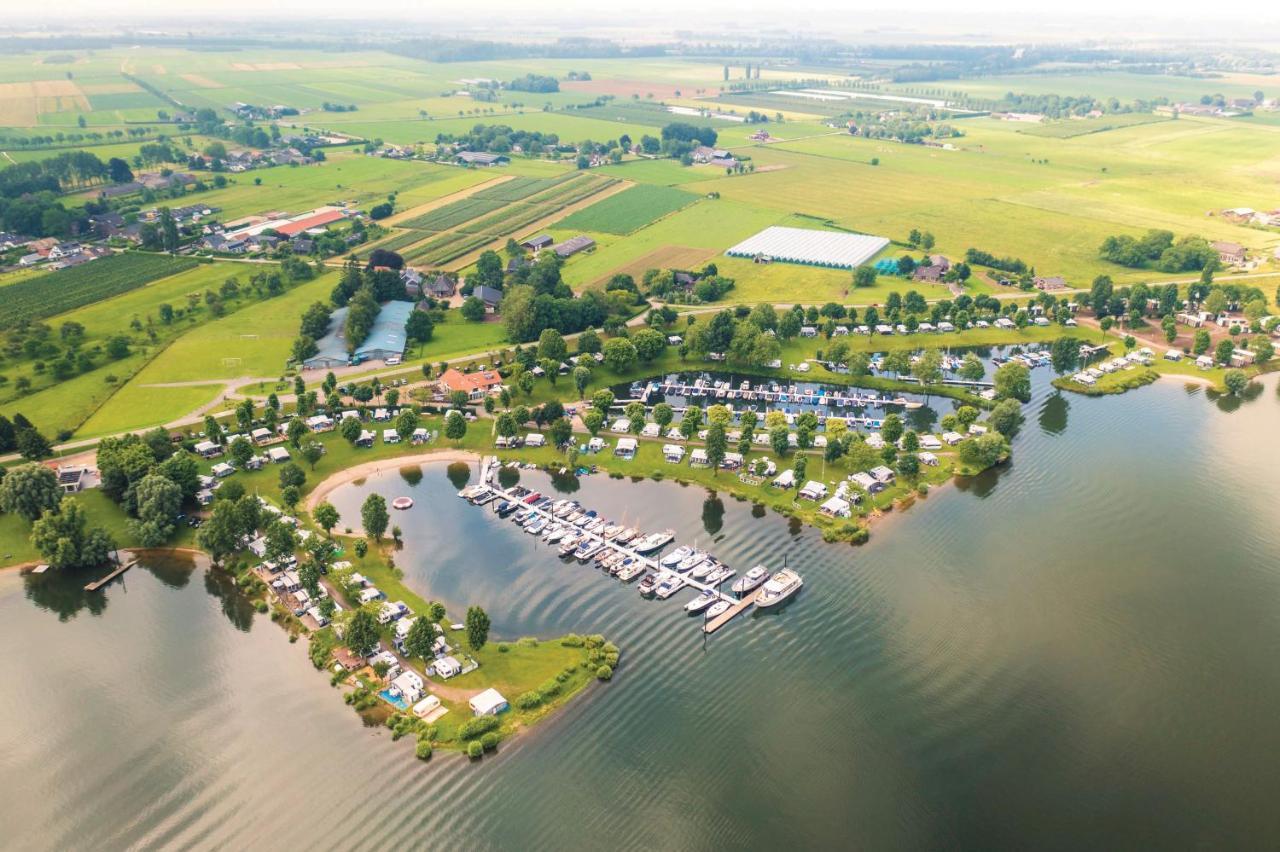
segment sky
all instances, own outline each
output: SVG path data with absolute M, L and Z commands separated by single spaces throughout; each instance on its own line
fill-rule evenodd
M 1052 4 L 1010 0 L 913 0 L 909 3 L 849 0 L 786 0 L 782 3 L 745 0 L 648 0 L 639 4 L 601 3 L 597 0 L 549 0 L 532 4 L 525 0 L 485 0 L 483 17 L 462 4 L 416 0 L 380 0 L 371 19 L 368 6 L 344 0 L 218 0 L 216 6 L 222 27 L 232 18 L 316 21 L 321 19 L 354 20 L 369 28 L 395 29 L 398 24 L 475 34 L 519 36 L 521 30 L 510 28 L 514 21 L 531 24 L 534 32 L 565 32 L 575 24 L 640 37 L 689 29 L 727 34 L 788 31 L 814 35 L 855 35 L 861 33 L 919 33 L 978 39 L 991 34 L 1027 33 L 1051 37 L 1146 41 L 1162 35 L 1234 37 L 1249 41 L 1270 40 L 1280 45 L 1280 3 L 1275 0 L 1225 0 L 1216 4 L 1195 0 L 1079 0 Z M 29 6 L 30 21 L 48 29 L 85 24 L 88 20 L 133 21 L 161 28 L 168 22 L 195 26 L 211 7 L 204 4 L 162 4 L 155 0 L 63 0 L 51 6 Z M 3 17 L 11 27 L 25 15 L 17 0 L 0 0 L 0 7 L 11 6 Z

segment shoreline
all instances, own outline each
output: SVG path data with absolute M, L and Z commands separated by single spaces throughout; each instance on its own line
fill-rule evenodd
M 399 469 L 411 465 L 446 462 L 480 463 L 481 455 L 468 450 L 452 449 L 439 449 L 418 454 L 383 459 L 361 463 L 334 473 L 319 483 L 307 495 L 302 504 L 302 509 L 309 513 L 329 495 L 342 486 L 388 469 Z M 358 528 L 351 526 L 352 534 L 356 534 Z

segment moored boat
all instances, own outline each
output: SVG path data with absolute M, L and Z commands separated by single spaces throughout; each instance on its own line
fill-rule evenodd
M 717 586 L 733 576 L 736 572 L 727 566 L 723 565 L 719 565 L 707 576 L 704 582 L 708 585 Z
M 649 573 L 642 578 L 637 589 L 641 595 L 652 595 L 658 583 L 658 575 L 655 573 Z
M 660 565 L 665 568 L 675 568 L 684 560 L 691 556 L 694 551 L 691 547 L 683 545 L 678 547 L 669 554 L 662 557 L 660 561 Z
M 659 599 L 664 600 L 669 598 L 686 585 L 685 579 L 678 575 L 669 575 L 659 581 L 655 588 L 654 593 L 655 597 Z
M 757 596 L 755 603 L 758 608 L 765 608 L 775 606 L 785 601 L 796 594 L 800 589 L 803 582 L 800 576 L 794 570 L 785 568 L 766 581 Z
M 638 553 L 642 554 L 647 554 L 658 550 L 674 540 L 675 534 L 674 530 L 668 529 L 663 531 L 649 534 L 631 546 Z
M 757 565 L 750 570 L 732 584 L 731 589 L 735 594 L 742 595 L 753 590 L 766 581 L 769 576 L 768 570 L 765 566 Z
M 715 618 L 721 615 L 729 609 L 731 605 L 728 601 L 721 599 L 712 604 L 706 611 L 706 618 L 710 619 Z
M 694 613 L 700 612 L 715 603 L 719 598 L 712 590 L 706 590 L 696 597 L 687 602 L 684 607 L 687 612 Z

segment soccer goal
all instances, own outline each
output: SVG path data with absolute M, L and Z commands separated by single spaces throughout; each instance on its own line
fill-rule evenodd
M 222 357 L 221 362 L 223 367 L 236 367 L 240 366 L 242 359 L 239 357 Z

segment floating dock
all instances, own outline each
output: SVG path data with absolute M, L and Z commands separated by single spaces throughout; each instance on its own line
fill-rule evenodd
M 127 551 L 117 551 L 112 554 L 112 558 L 118 563 L 117 567 L 107 575 L 85 585 L 84 590 L 90 592 L 97 591 L 124 573 L 136 564 L 138 560 L 133 554 Z
M 713 633 L 750 607 L 753 606 L 760 591 L 759 587 L 732 604 L 730 609 L 712 619 L 704 621 L 703 632 L 707 634 Z

